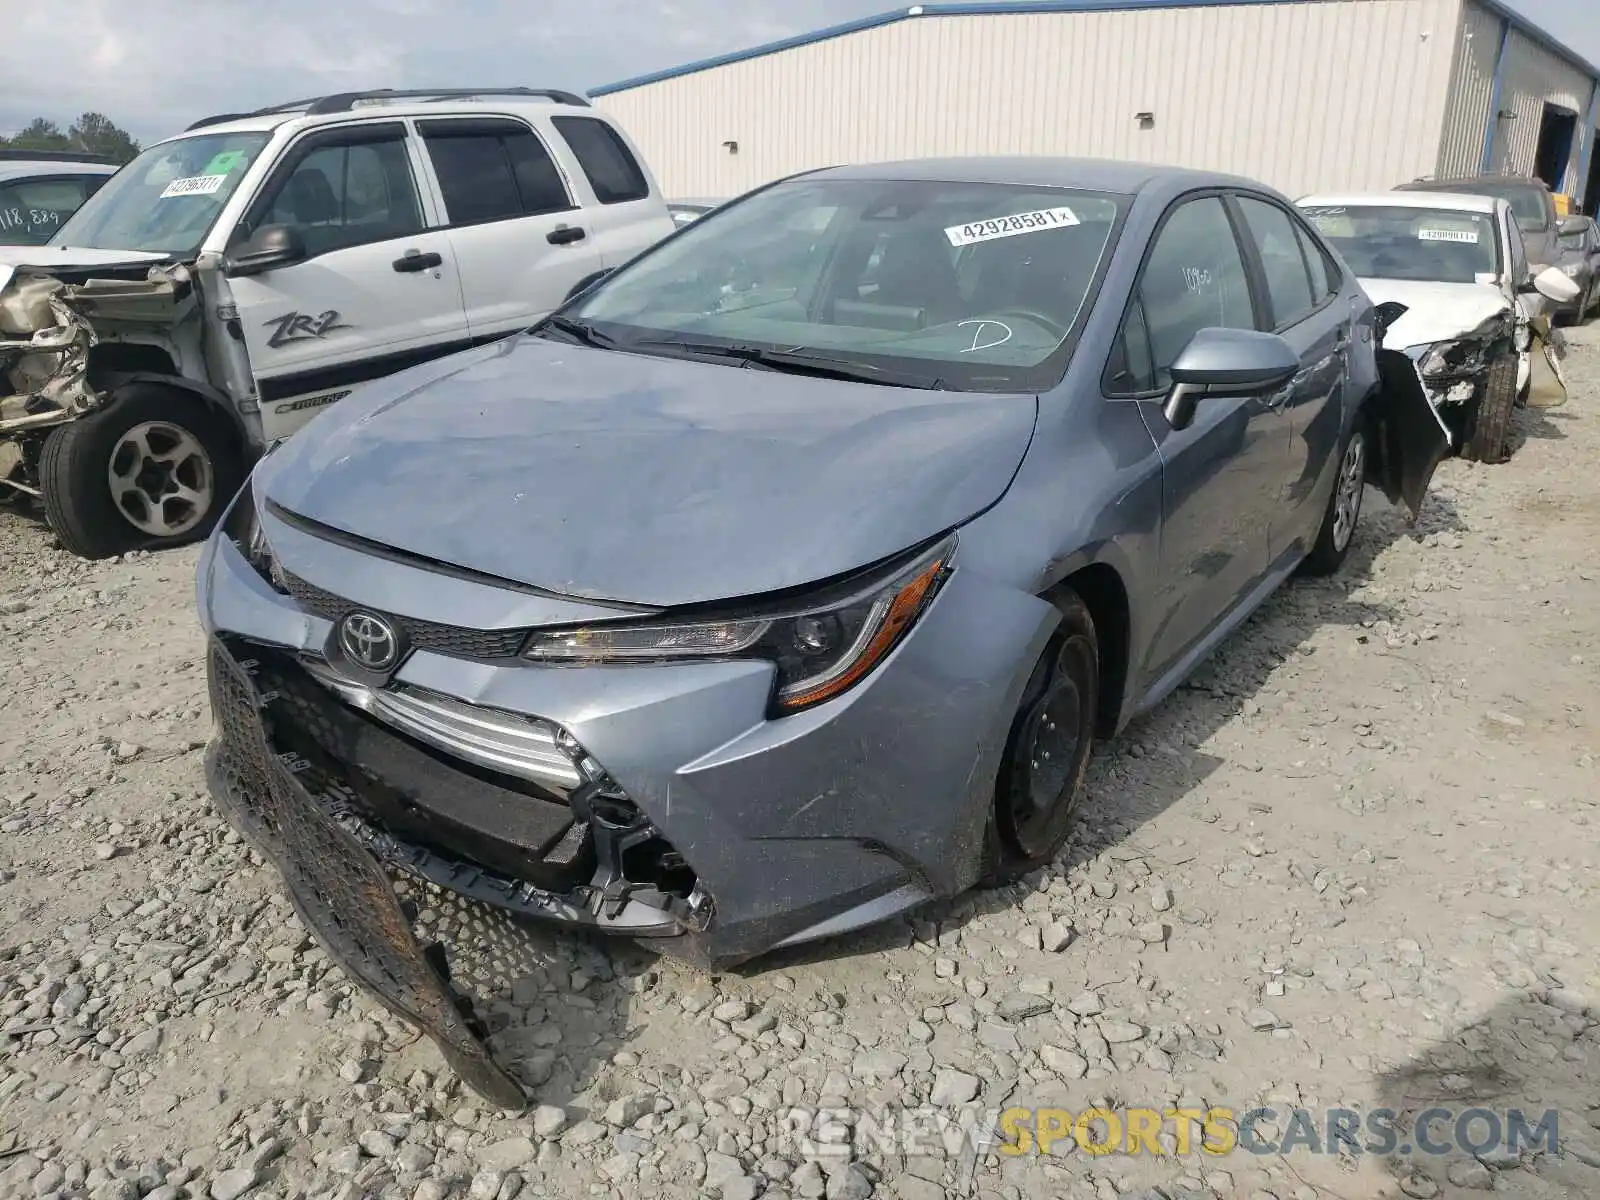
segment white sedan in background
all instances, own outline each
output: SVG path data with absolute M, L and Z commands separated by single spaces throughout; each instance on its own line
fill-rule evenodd
M 1531 353 L 1537 326 L 1544 330 L 1554 309 L 1575 299 L 1578 288 L 1565 273 L 1552 267 L 1533 275 L 1513 212 L 1504 198 L 1450 193 L 1397 191 L 1365 194 L 1312 195 L 1297 204 L 1350 267 L 1376 306 L 1394 302 L 1406 309 L 1385 331 L 1385 346 L 1406 352 L 1417 364 L 1427 393 L 1449 428 L 1463 458 L 1497 463 L 1507 456 L 1510 412 L 1529 393 L 1534 369 Z

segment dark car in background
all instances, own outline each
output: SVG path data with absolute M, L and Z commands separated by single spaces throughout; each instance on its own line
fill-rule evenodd
M 1560 242 L 1561 255 L 1556 265 L 1580 287 L 1579 299 L 1561 311 L 1581 324 L 1600 302 L 1600 228 L 1592 217 L 1580 216 L 1564 222 Z M 1570 220 L 1582 222 L 1582 228 L 1575 231 L 1570 229 Z
M 1558 212 L 1553 193 L 1543 180 L 1537 178 L 1494 174 L 1480 174 L 1438 178 L 1430 177 L 1403 184 L 1397 190 L 1424 190 L 1489 196 L 1507 200 L 1521 230 L 1528 259 L 1534 273 L 1557 264 L 1561 256 L 1560 237 L 1581 228 L 1583 217 L 1562 217 Z
M 1380 348 L 1386 319 L 1286 198 L 1246 179 L 1148 165 L 999 157 L 834 168 L 783 180 L 712 211 L 619 269 L 528 333 L 398 374 L 355 393 L 263 459 L 200 560 L 197 585 L 219 733 L 207 759 L 215 802 L 282 871 L 297 907 L 337 961 L 434 1036 L 469 1083 L 501 1104 L 520 1094 L 450 995 L 444 952 L 418 948 L 385 870 L 399 871 L 531 917 L 626 935 L 712 968 L 877 922 L 976 885 L 1009 882 L 1056 860 L 1083 795 L 1091 747 L 1161 701 L 1293 572 L 1332 573 L 1349 554 L 1369 480 L 1415 511 L 1449 441 L 1406 356 Z M 439 478 L 471 481 L 440 505 Z
M 0 149 L 0 245 L 44 245 L 60 228 L 64 222 L 118 170 L 108 158 L 71 152 Z

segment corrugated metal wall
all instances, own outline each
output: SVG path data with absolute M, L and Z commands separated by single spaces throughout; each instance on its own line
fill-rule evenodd
M 1525 174 L 1533 172 L 1545 103 L 1578 114 L 1578 130 L 1587 118 L 1592 82 L 1588 75 L 1517 31 L 1512 31 L 1507 47 L 1500 110 L 1516 113 L 1513 119 L 1500 120 L 1492 169 Z M 1575 147 L 1565 186 L 1581 188 L 1582 181 L 1572 182 L 1577 156 Z
M 1300 3 L 1111 12 L 920 17 L 652 83 L 598 99 L 637 139 L 670 195 L 730 195 L 796 170 L 838 163 L 945 154 L 1020 153 L 1108 156 L 1234 171 L 1262 179 L 1293 195 L 1316 189 L 1386 187 L 1435 169 L 1458 32 L 1462 0 L 1306 0 Z M 1141 129 L 1140 112 L 1154 113 L 1153 126 Z
M 1498 16 L 1468 0 L 1461 24 L 1455 69 L 1445 114 L 1437 174 L 1453 176 L 1481 171 L 1485 134 L 1503 23 Z

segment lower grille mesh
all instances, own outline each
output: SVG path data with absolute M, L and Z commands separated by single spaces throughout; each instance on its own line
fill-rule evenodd
M 213 638 L 208 661 L 212 707 L 220 727 L 221 739 L 210 763 L 214 795 L 230 819 L 281 872 L 296 911 L 333 960 L 399 1016 L 421 1027 L 434 1039 L 450 1066 L 479 1093 L 503 1107 L 516 1108 L 526 1104 L 521 1089 L 490 1056 L 481 1027 L 462 1013 L 462 1001 L 429 962 L 417 942 L 386 873 L 350 832 L 342 828 L 300 782 L 294 757 L 278 754 L 272 745 L 248 661 L 239 662 L 221 640 Z

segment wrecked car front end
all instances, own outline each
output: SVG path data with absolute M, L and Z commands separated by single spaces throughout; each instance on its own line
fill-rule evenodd
M 1408 346 L 1404 351 L 1416 364 L 1429 400 L 1448 417 L 1453 408 L 1458 415 L 1482 398 L 1488 386 L 1490 368 L 1497 359 L 1526 352 L 1531 332 L 1526 324 L 1519 325 L 1512 310 L 1505 309 L 1493 314 L 1473 328 L 1442 340 Z
M 157 255 L 56 252 L 51 248 L 29 247 L 0 257 L 0 484 L 8 491 L 38 496 L 37 464 L 40 446 L 51 429 L 83 417 L 106 404 L 115 379 L 143 368 L 179 373 L 177 365 L 199 354 L 201 337 L 192 267 Z

